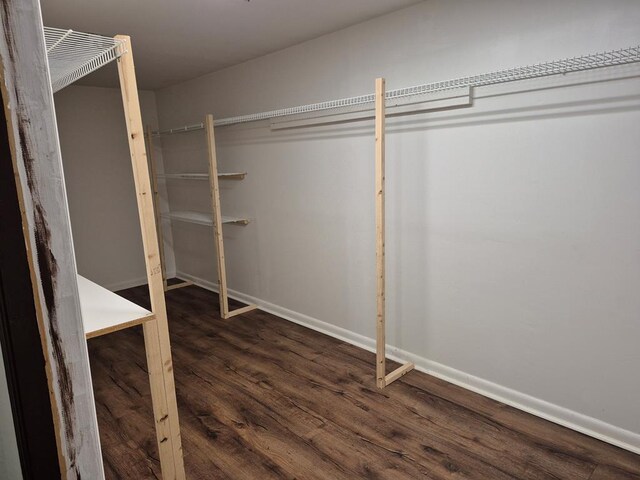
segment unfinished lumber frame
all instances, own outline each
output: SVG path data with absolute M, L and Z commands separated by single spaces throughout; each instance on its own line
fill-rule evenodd
M 414 368 L 414 364 L 410 362 L 406 363 L 390 373 L 386 375 L 386 337 L 385 254 L 385 82 L 384 78 L 377 78 L 375 82 L 375 205 L 376 227 L 376 262 L 377 284 L 377 309 L 376 332 L 376 386 L 382 389 L 407 373 Z
M 160 211 L 160 200 L 158 184 L 158 178 L 157 167 L 153 145 L 153 133 L 149 125 L 145 135 L 147 141 L 148 163 L 153 192 L 153 200 L 156 225 L 156 233 L 158 241 L 160 256 L 163 285 L 164 290 L 167 291 L 188 286 L 193 285 L 192 281 L 183 280 L 179 283 L 169 285 L 166 272 L 165 256 Z
M 3 281 L 23 288 L 24 302 L 21 307 L 10 312 L 23 332 L 33 327 L 31 321 L 36 321 L 40 344 L 32 344 L 33 337 L 29 335 L 31 354 L 46 377 L 47 385 L 42 387 L 40 378 L 29 378 L 30 385 L 10 387 L 13 395 L 20 394 L 22 398 L 14 398 L 12 408 L 17 409 L 19 403 L 28 402 L 29 407 L 43 407 L 42 402 L 32 403 L 48 393 L 51 412 L 22 410 L 20 423 L 29 422 L 29 428 L 18 430 L 23 450 L 20 454 L 24 478 L 104 479 L 104 474 L 89 362 L 76 284 L 75 259 L 71 248 L 72 240 L 52 90 L 50 83 L 40 7 L 38 0 L 4 0 L 0 12 L 2 31 L 0 38 L 0 86 L 4 116 L 2 139 L 3 149 L 2 164 L 13 171 L 21 228 L 15 237 L 22 238 L 21 252 L 5 252 L 6 256 L 22 256 L 27 263 L 29 280 L 3 277 Z M 55 447 L 49 448 L 48 421 L 55 437 Z M 3 203 L 1 207 L 6 214 L 13 205 Z M 3 286 L 1 295 L 9 295 L 11 290 Z M 0 250 L 16 243 L 4 241 Z M 4 356 L 9 359 L 10 351 L 4 344 Z M 7 361 L 7 370 L 19 366 Z M 0 237 L 6 238 L 4 229 Z M 29 309 L 21 309 L 29 303 Z
M 131 43 L 129 36 L 119 35 L 114 37 L 122 42 L 120 55 L 117 62 L 136 193 L 152 312 L 155 319 L 142 323 L 153 407 L 154 421 L 162 475 L 165 480 L 181 480 L 185 479 L 177 406 L 164 291 L 164 285 L 153 197 L 145 147 L 144 136 Z
M 253 304 L 230 311 L 228 297 L 226 271 L 226 264 L 224 248 L 223 231 L 223 223 L 221 211 L 218 173 L 214 124 L 214 120 L 212 115 L 208 114 L 205 119 L 205 126 L 207 139 L 209 166 L 209 172 L 210 190 L 213 219 L 214 238 L 216 246 L 218 276 L 220 312 L 222 318 L 227 319 L 256 309 L 258 306 Z

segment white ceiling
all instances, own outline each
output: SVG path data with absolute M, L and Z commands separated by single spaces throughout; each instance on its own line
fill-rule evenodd
M 66 28 L 105 35 L 126 34 L 132 37 L 139 87 L 143 89 L 158 89 L 270 53 L 416 3 L 422 0 L 164 0 L 41 0 L 44 24 L 51 27 Z M 85 84 L 113 86 L 118 82 L 113 67 L 104 71 L 99 71 L 86 78 Z

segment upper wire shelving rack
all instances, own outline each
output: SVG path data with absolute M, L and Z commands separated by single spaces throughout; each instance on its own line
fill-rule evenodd
M 52 87 L 54 93 L 112 61 L 117 59 L 123 52 L 121 48 L 122 42 L 115 38 L 70 30 L 48 27 L 44 27 L 44 33 Z
M 544 77 L 628 64 L 640 62 L 640 45 L 631 47 L 574 57 L 531 65 L 501 70 L 483 74 L 458 78 L 387 91 L 385 95 L 386 100 L 394 100 L 408 97 L 424 95 L 466 87 L 477 87 Z M 281 117 L 353 107 L 361 105 L 374 104 L 374 94 L 367 94 L 358 96 L 293 107 L 219 119 L 215 121 L 215 126 L 225 126 Z M 203 124 L 197 124 L 184 127 L 152 132 L 156 135 L 162 135 L 194 130 L 203 128 Z

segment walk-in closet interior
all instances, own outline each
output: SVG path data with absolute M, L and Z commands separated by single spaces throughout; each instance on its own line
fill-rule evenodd
M 0 52 L 4 119 L 0 187 L 0 467 L 1 479 L 399 479 L 490 479 L 640 480 L 640 3 L 633 0 L 458 0 L 234 0 L 136 1 L 6 0 L 1 11 Z

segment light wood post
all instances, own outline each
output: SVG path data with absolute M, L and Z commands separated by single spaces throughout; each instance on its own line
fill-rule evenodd
M 227 318 L 228 310 L 226 271 L 221 212 L 220 203 L 219 185 L 215 139 L 214 123 L 213 116 L 208 114 L 205 119 L 205 124 L 208 150 L 209 168 L 210 194 L 213 219 L 214 238 L 216 247 L 220 305 L 220 313 L 223 318 Z
M 148 125 L 146 134 L 149 163 L 149 167 L 153 191 L 154 207 L 157 233 L 161 264 L 164 291 L 167 291 L 193 285 L 192 281 L 183 281 L 169 285 L 167 279 L 163 232 L 160 213 L 160 199 L 158 185 L 158 177 L 155 159 L 155 155 L 153 145 L 153 130 Z
M 148 160 L 153 196 L 154 213 L 156 224 L 156 228 L 161 265 L 163 285 L 164 289 L 167 290 L 167 282 L 164 251 L 164 247 L 160 214 L 160 207 L 157 173 L 153 143 L 152 129 L 148 125 L 146 134 L 147 144 Z
M 386 343 L 385 326 L 385 234 L 385 194 L 384 190 L 385 184 L 385 82 L 384 78 L 377 78 L 375 85 L 375 201 L 376 223 L 376 253 L 377 295 L 376 346 L 376 383 L 378 388 L 385 388 L 385 347 Z
M 205 124 L 207 139 L 209 162 L 209 172 L 211 203 L 212 208 L 214 236 L 216 247 L 219 288 L 220 315 L 225 319 L 256 309 L 257 305 L 249 305 L 229 312 L 226 270 L 226 264 L 224 248 L 222 215 L 221 211 L 217 160 L 214 125 L 214 120 L 212 115 L 208 114 L 205 119 Z
M 24 478 L 62 478 L 66 480 L 88 479 L 103 480 L 104 475 L 87 348 L 81 315 L 72 238 L 52 91 L 48 73 L 47 56 L 39 2 L 35 0 L 3 0 L 0 12 L 0 86 L 5 122 L 0 122 L 0 128 L 4 129 L 2 165 L 13 169 L 22 225 L 21 231 L 12 233 L 24 237 L 23 253 L 7 251 L 11 243 L 0 241 L 3 256 L 25 255 L 32 285 L 24 285 L 19 279 L 2 275 L 3 283 L 12 282 L 12 287 L 22 285 L 25 304 L 32 303 L 26 297 L 33 294 L 33 319 L 29 310 L 14 309 L 3 313 L 5 339 L 13 338 L 9 323 L 24 326 L 23 334 L 31 330 L 28 322 L 36 321 L 41 344 L 33 343 L 30 347 L 35 364 L 40 361 L 47 380 L 52 412 L 24 411 L 30 418 L 30 422 L 17 421 L 19 444 L 33 444 L 27 436 L 33 434 L 31 421 L 53 422 L 60 472 L 53 471 L 51 452 L 47 447 L 20 452 L 23 461 L 28 463 Z M 40 378 L 32 378 L 33 385 L 12 385 L 13 393 L 25 395 L 12 407 L 16 409 L 23 403 L 42 408 L 38 393 Z M 12 205 L 1 204 L 2 214 L 10 214 Z M 0 223 L 0 237 L 4 237 L 8 224 Z M 1 293 L 8 296 L 12 290 L 5 285 Z M 12 356 L 10 350 L 5 348 L 6 360 Z M 33 399 L 27 391 L 37 392 Z M 4 427 L 3 435 L 11 436 Z M 12 366 L 7 364 L 8 376 Z
M 377 293 L 376 344 L 376 384 L 378 388 L 383 388 L 407 373 L 415 366 L 411 363 L 406 363 L 386 376 L 386 333 L 385 262 L 385 82 L 384 78 L 377 78 L 375 84 L 375 204 L 376 226 L 376 259 Z
M 152 311 L 156 317 L 155 321 L 146 322 L 143 326 L 144 337 L 153 406 L 154 418 L 160 461 L 164 480 L 181 480 L 185 478 L 172 362 L 160 256 L 154 211 L 153 198 L 145 149 L 144 135 L 139 102 L 131 42 L 128 36 L 119 35 L 114 38 L 122 41 L 122 54 L 118 60 L 118 68 L 138 206 Z

